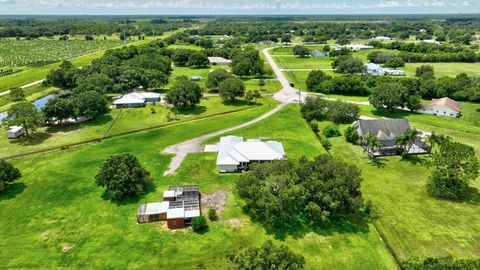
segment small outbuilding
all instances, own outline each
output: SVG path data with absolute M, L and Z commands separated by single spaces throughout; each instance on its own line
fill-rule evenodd
M 201 215 L 200 208 L 200 195 L 198 186 L 194 185 L 190 185 L 188 186 L 172 186 L 163 193 L 163 201 L 144 204 L 140 205 L 137 212 L 137 219 L 138 223 L 144 223 L 160 221 L 166 221 L 168 229 L 174 229 L 183 228 L 191 224 L 192 217 L 193 218 Z
M 382 36 L 378 36 L 374 38 L 376 41 L 390 41 L 391 39 L 390 37 Z
M 315 58 L 320 57 L 324 57 L 329 56 L 329 52 L 327 51 L 312 50 L 311 52 L 311 56 Z
M 10 126 L 8 130 L 7 131 L 7 136 L 9 139 L 13 139 L 18 138 L 24 135 L 25 133 L 25 129 L 23 127 L 19 126 Z
M 230 65 L 232 61 L 229 59 L 228 59 L 221 57 L 208 57 L 210 64 L 215 65 Z

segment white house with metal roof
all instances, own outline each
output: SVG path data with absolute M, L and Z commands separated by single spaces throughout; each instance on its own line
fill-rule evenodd
M 113 105 L 116 108 L 128 108 L 141 107 L 146 105 L 144 104 L 151 103 L 160 102 L 161 100 L 161 94 L 152 92 L 131 92 L 133 93 L 126 94 L 120 97 L 116 98 L 114 98 Z
M 217 57 L 213 56 L 215 57 L 208 57 L 210 64 L 215 65 L 230 65 L 232 61 L 232 60 L 221 57 Z
M 217 165 L 219 172 L 235 172 L 247 169 L 250 163 L 257 162 L 266 162 L 285 159 L 285 154 L 282 143 L 275 141 L 266 141 L 264 142 L 259 139 L 249 139 L 244 141 L 243 137 L 233 136 L 226 136 L 221 138 L 218 146 Z

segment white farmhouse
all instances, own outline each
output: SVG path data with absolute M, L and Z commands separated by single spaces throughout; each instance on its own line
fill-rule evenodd
M 437 115 L 441 116 L 456 117 L 460 116 L 461 110 L 461 108 L 460 103 L 447 97 L 443 97 L 445 98 L 437 99 L 432 99 L 431 103 L 426 103 L 422 104 L 422 108 L 418 110 L 417 111 L 417 112 L 427 114 Z
M 275 141 L 269 141 L 263 142 L 259 139 L 249 139 L 245 142 L 242 137 L 234 136 L 226 136 L 221 138 L 218 146 L 217 165 L 219 172 L 235 172 L 247 169 L 250 163 L 268 162 L 276 160 L 281 160 L 285 159 L 285 154 L 282 143 Z
M 116 98 L 114 98 L 113 105 L 116 108 L 130 108 L 141 107 L 145 106 L 145 104 L 149 103 L 153 103 L 160 102 L 161 100 L 161 94 L 156 93 L 152 92 L 131 92 L 133 93 L 126 94 L 120 97 Z
M 358 51 L 374 49 L 374 47 L 372 46 L 360 44 L 348 44 L 350 45 L 337 46 L 335 47 L 335 51 L 340 51 L 340 50 L 345 48 L 350 50 L 353 51 Z

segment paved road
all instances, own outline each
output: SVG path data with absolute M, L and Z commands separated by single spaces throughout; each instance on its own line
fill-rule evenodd
M 287 105 L 289 103 L 281 103 L 272 110 L 254 119 L 239 125 L 221 130 L 208 134 L 174 145 L 168 147 L 164 149 L 163 153 L 176 155 L 172 159 L 168 170 L 164 172 L 164 175 L 169 175 L 176 171 L 180 166 L 186 156 L 190 153 L 203 152 L 202 142 L 209 139 L 220 135 L 232 131 L 245 127 L 263 120 L 277 112 Z
M 300 99 L 302 103 L 308 95 L 304 92 L 302 92 L 290 86 L 290 83 L 281 70 L 275 62 L 269 52 L 271 48 L 263 49 L 263 53 L 265 56 L 265 58 L 271 67 L 282 86 L 282 89 L 273 96 L 274 99 L 281 102 L 294 103 L 298 103 Z
M 25 85 L 21 86 L 21 88 L 25 88 L 41 83 L 45 80 L 43 79 L 41 80 L 39 80 Z M 0 96 L 5 95 L 11 92 L 11 90 L 6 90 L 8 91 L 0 92 Z
M 263 120 L 277 112 L 290 103 L 298 103 L 300 98 L 303 102 L 307 94 L 296 89 L 290 86 L 289 82 L 278 67 L 269 53 L 269 49 L 264 49 L 263 52 L 268 62 L 272 68 L 277 78 L 281 82 L 282 88 L 280 91 L 273 95 L 274 99 L 282 103 L 270 111 L 254 119 L 242 124 L 197 137 L 193 139 L 174 145 L 168 147 L 164 149 L 163 153 L 176 155 L 172 159 L 168 170 L 164 172 L 164 175 L 169 175 L 176 171 L 180 166 L 186 156 L 190 153 L 203 152 L 202 142 L 211 138 L 236 130 L 245 127 Z

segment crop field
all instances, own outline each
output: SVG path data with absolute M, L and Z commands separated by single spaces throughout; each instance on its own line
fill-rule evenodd
M 40 66 L 64 60 L 89 53 L 114 47 L 123 44 L 123 41 L 117 40 L 93 40 L 89 41 L 83 40 L 71 40 L 67 41 L 55 40 L 24 40 L 0 39 L 0 67 Z

